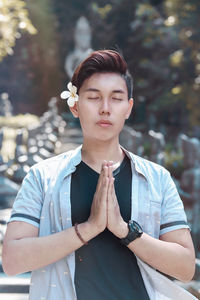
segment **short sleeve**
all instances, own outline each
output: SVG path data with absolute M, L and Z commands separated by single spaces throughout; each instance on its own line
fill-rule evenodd
M 179 195 L 175 184 L 171 177 L 170 172 L 165 169 L 164 168 L 165 171 L 163 175 L 162 181 L 163 189 L 163 199 L 161 209 L 161 218 L 160 235 L 164 234 L 171 231 L 183 228 L 187 228 L 190 229 L 187 222 L 187 218 L 184 209 L 183 203 Z
M 14 202 L 9 222 L 16 221 L 21 221 L 26 222 L 39 228 L 41 211 L 42 207 L 43 199 L 42 187 L 41 180 L 39 172 L 32 167 L 25 177 L 23 181 L 20 189 L 18 193 Z

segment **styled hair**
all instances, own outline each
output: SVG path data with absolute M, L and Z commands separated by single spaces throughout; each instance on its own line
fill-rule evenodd
M 96 73 L 116 73 L 121 75 L 124 80 L 125 80 L 128 92 L 128 99 L 132 98 L 133 82 L 132 77 L 129 72 L 127 66 L 127 64 L 123 57 L 116 51 L 112 50 L 98 50 L 100 51 L 95 51 L 90 54 L 76 69 L 71 80 L 73 85 L 77 86 L 77 91 L 78 93 L 84 81 Z

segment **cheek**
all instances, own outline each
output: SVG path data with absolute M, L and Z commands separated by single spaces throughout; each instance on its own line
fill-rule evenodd
M 120 107 L 117 112 L 118 118 L 118 119 L 122 121 L 126 119 L 128 112 L 128 107 L 126 106 L 124 107 Z
M 83 118 L 87 120 L 88 119 L 94 119 L 94 118 L 98 112 L 98 109 L 96 104 L 94 102 L 93 104 L 86 102 L 88 101 L 81 102 L 81 100 L 78 104 L 79 118 Z
M 78 112 L 79 118 L 81 121 L 83 117 L 86 113 L 86 109 L 85 109 L 83 104 L 82 106 L 82 102 L 81 104 L 79 99 L 78 104 Z
M 82 129 L 87 128 L 89 128 L 91 123 L 92 120 L 93 122 L 94 116 L 94 111 L 90 110 L 92 109 L 84 105 L 82 105 L 80 104 L 78 108 L 79 113 L 77 114 L 79 114 L 79 118 L 81 125 Z
M 89 106 L 87 102 L 87 101 L 83 99 L 79 99 L 78 103 L 78 107 L 80 114 L 86 113 L 86 112 L 91 110 L 90 104 Z

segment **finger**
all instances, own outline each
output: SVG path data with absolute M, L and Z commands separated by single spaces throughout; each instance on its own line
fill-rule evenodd
M 102 169 L 103 167 L 104 166 L 108 164 L 108 161 L 107 160 L 103 160 L 102 165 Z
M 108 164 L 108 169 L 109 167 L 108 172 L 108 177 L 111 178 L 113 177 L 113 161 L 109 161 Z
M 106 194 L 107 192 L 108 185 L 106 184 L 105 186 L 105 182 L 108 182 L 106 181 L 105 180 L 106 177 L 108 180 L 108 169 L 107 165 L 104 165 L 103 168 L 102 174 L 100 178 L 99 179 L 97 189 L 96 188 L 97 193 L 102 193 L 102 188 L 106 188 Z
M 101 170 L 98 181 L 96 190 L 99 190 L 100 186 L 102 182 L 102 178 L 106 175 L 104 175 L 106 171 L 105 169 L 104 171 L 104 167 L 107 166 L 107 161 L 104 160 L 102 164 Z
M 103 180 L 102 191 L 103 195 L 107 198 L 107 194 L 109 183 L 109 178 L 108 177 L 104 177 Z
M 113 165 L 114 162 L 111 160 L 110 162 L 109 160 L 107 164 L 108 166 Z
M 119 206 L 118 200 L 116 195 L 114 181 L 115 183 L 115 178 L 112 179 L 114 179 L 112 183 L 112 195 L 113 201 L 115 204 L 115 205 Z
M 108 168 L 108 177 L 111 179 L 113 177 L 113 173 L 111 172 L 113 172 L 113 168 L 114 167 L 110 166 Z
M 108 177 L 104 177 L 102 181 L 103 184 L 101 185 L 100 194 L 101 192 L 100 197 L 101 202 L 102 202 L 102 200 L 105 205 L 107 201 L 107 194 L 109 183 L 109 179 Z
M 96 189 L 94 200 L 95 202 L 98 207 L 102 207 L 102 203 L 105 207 L 107 200 L 107 193 L 109 181 L 109 178 L 107 177 L 103 177 L 99 186 L 98 189 Z
M 112 192 L 112 194 L 115 200 L 118 199 L 116 197 L 115 188 L 114 181 L 115 183 L 115 178 L 113 178 L 112 183 L 112 188 L 111 186 Z
M 104 165 L 104 177 L 108 177 L 109 166 L 108 168 L 107 164 L 105 167 Z
M 108 193 L 108 201 L 109 203 L 114 201 L 113 197 L 114 198 L 113 188 L 114 182 L 114 178 L 112 177 L 113 178 L 109 178 Z
M 105 160 L 104 160 L 101 167 L 101 173 L 99 173 L 103 175 L 104 173 L 104 168 L 107 167 L 108 162 Z
M 100 178 L 99 179 L 98 190 L 100 190 L 103 186 L 104 188 L 105 182 L 105 178 L 109 177 L 108 176 L 108 168 L 106 164 L 105 166 L 103 166 L 102 174 Z
M 106 161 L 104 161 L 102 165 L 102 173 L 101 171 L 102 175 L 102 176 L 100 180 L 102 180 L 104 176 L 105 177 L 108 177 L 108 164 L 107 166 L 108 162 Z

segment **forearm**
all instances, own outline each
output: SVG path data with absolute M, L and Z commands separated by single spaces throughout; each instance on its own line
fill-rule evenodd
M 181 245 L 176 243 L 159 240 L 152 237 L 144 233 L 140 238 L 138 238 L 127 246 L 137 256 L 142 260 L 154 268 L 162 272 L 182 281 L 189 281 L 193 277 L 194 271 L 194 257 L 189 249 L 184 247 Z
M 61 232 L 53 234 L 48 236 L 40 237 L 29 237 L 16 240 L 11 240 L 5 245 L 3 253 L 3 265 L 5 272 L 9 275 L 13 275 L 30 271 L 40 268 L 53 263 L 61 259 L 82 246 L 83 244 L 77 235 L 73 226 Z M 81 235 L 85 241 L 88 241 L 97 235 L 96 231 L 92 231 L 88 223 L 86 222 L 78 225 L 78 229 Z

